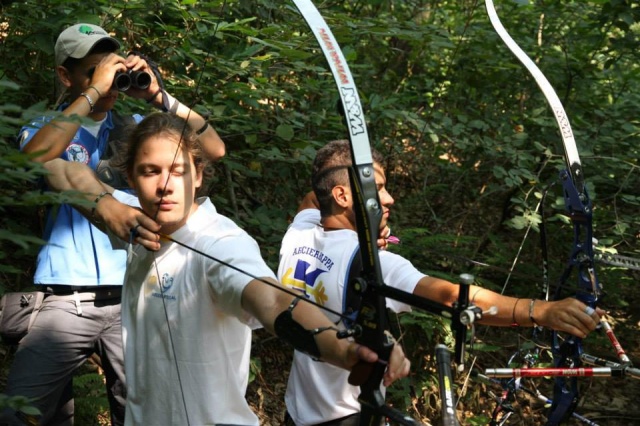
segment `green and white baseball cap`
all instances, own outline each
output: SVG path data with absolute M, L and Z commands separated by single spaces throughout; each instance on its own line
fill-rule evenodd
M 120 43 L 114 38 L 109 35 L 103 28 L 92 24 L 80 23 L 67 28 L 59 36 L 55 45 L 55 56 L 56 66 L 61 65 L 70 57 L 78 59 L 84 58 L 93 48 L 96 44 L 105 40 L 113 45 L 114 51 L 120 49 Z

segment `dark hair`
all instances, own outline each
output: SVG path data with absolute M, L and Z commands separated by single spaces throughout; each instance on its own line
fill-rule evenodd
M 331 214 L 333 198 L 332 193 L 333 188 L 338 185 L 349 185 L 349 179 L 348 169 L 352 166 L 352 161 L 350 144 L 348 140 L 335 140 L 330 142 L 317 151 L 313 164 L 312 171 L 312 188 L 315 194 L 319 204 L 321 214 L 323 217 Z M 383 158 L 381 154 L 372 148 L 372 156 L 374 163 L 382 164 Z
M 118 51 L 114 47 L 113 42 L 107 39 L 97 42 L 85 57 L 91 54 L 100 53 L 109 53 Z M 61 65 L 66 68 L 69 72 L 73 72 L 79 65 L 84 58 L 78 58 L 68 57 Z
M 152 137 L 162 135 L 175 137 L 179 141 L 181 149 L 185 150 L 192 155 L 196 170 L 201 171 L 206 167 L 207 161 L 205 158 L 200 145 L 197 141 L 197 137 L 193 129 L 189 126 L 185 120 L 171 113 L 156 112 L 151 114 L 146 117 L 138 124 L 132 128 L 128 135 L 126 142 L 126 148 L 118 153 L 118 158 L 113 161 L 128 177 L 133 170 L 136 155 L 141 145 L 147 140 Z

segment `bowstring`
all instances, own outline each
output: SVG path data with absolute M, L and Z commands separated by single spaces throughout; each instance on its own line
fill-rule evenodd
M 507 275 L 500 291 L 500 295 L 504 295 L 509 285 L 523 250 L 525 244 L 530 234 L 533 224 L 530 220 L 529 222 L 523 236 L 519 246 L 508 270 Z M 547 272 L 546 269 L 547 265 L 543 263 L 543 287 L 545 287 L 546 296 L 544 300 L 548 300 L 548 292 L 547 288 L 548 284 Z M 538 213 L 542 207 L 543 209 L 544 195 L 537 204 L 533 212 L 534 214 L 538 214 Z M 468 380 L 470 379 L 473 369 L 470 368 L 465 379 L 463 388 L 466 388 Z M 488 328 L 485 328 L 482 339 L 485 339 L 488 332 Z M 474 365 L 477 360 L 477 355 L 473 356 L 472 365 Z M 514 391 L 514 396 L 516 390 L 519 388 L 515 386 Z M 520 352 L 519 348 L 516 353 Z M 521 342 L 519 338 L 517 342 Z
M 167 325 L 170 344 L 174 358 L 178 382 L 181 392 L 182 401 L 186 416 L 187 424 L 190 425 L 188 411 L 178 362 L 175 347 L 172 330 L 170 325 L 163 286 L 158 266 L 157 256 L 156 252 L 153 252 L 154 265 L 162 300 L 165 319 Z M 160 234 L 161 238 L 179 245 L 218 263 L 233 269 L 250 277 L 290 295 L 297 298 L 301 295 L 280 285 L 271 282 L 248 272 L 229 263 L 205 253 L 193 247 L 174 239 L 168 235 Z M 316 302 L 306 298 L 302 300 L 344 320 L 350 320 L 349 316 L 331 309 Z M 185 122 L 172 163 L 171 169 L 177 160 L 188 124 Z M 194 92 L 197 93 L 206 67 L 206 61 L 196 85 Z M 164 185 L 159 204 L 161 203 L 169 183 L 170 175 Z M 153 217 L 155 222 L 159 213 L 160 208 L 159 205 Z M 220 25 L 218 22 L 212 36 L 214 37 Z M 226 5 L 226 0 L 224 0 L 221 9 L 221 15 Z M 207 58 L 211 55 L 207 50 Z M 191 107 L 188 113 L 191 114 Z M 185 121 L 188 121 L 188 115 Z
M 516 275 L 515 270 L 527 240 L 530 234 L 533 224 L 530 220 L 529 222 L 523 236 L 520 244 L 512 261 L 508 270 L 504 271 L 507 275 L 500 291 L 500 295 L 504 295 L 510 283 L 512 276 Z M 544 300 L 549 301 L 549 296 L 548 267 L 546 255 L 546 248 L 543 246 L 543 277 L 542 292 L 544 295 Z M 543 205 L 545 198 L 543 195 L 537 204 L 533 212 L 534 216 L 545 209 Z M 464 395 L 464 391 L 471 376 L 473 368 L 470 368 L 464 380 L 463 390 L 462 394 Z M 486 327 L 481 338 L 482 339 L 486 338 L 488 331 Z M 473 366 L 477 360 L 477 355 L 474 354 L 471 365 Z M 481 266 L 490 266 L 488 265 L 484 265 L 477 262 L 472 262 Z M 546 193 L 549 188 L 547 187 L 544 192 L 546 196 Z M 534 340 L 535 338 L 535 329 L 538 327 L 534 327 Z M 457 400 L 459 404 L 461 398 Z M 529 194 L 524 198 L 528 198 Z M 539 171 L 541 172 L 544 167 Z
M 222 260 L 177 240 L 170 236 L 163 234 L 159 234 L 161 238 L 174 243 L 194 252 L 206 258 L 214 261 L 222 265 L 235 270 L 253 279 L 277 289 L 294 297 L 298 298 L 302 295 L 300 293 L 289 289 L 276 283 L 277 284 L 242 269 L 226 261 Z M 343 313 L 336 311 L 310 299 L 303 298 L 301 301 L 308 303 L 334 315 L 338 316 L 342 320 L 350 320 L 351 317 Z
M 179 387 L 187 425 L 191 424 L 181 375 L 171 326 L 168 313 L 165 297 L 164 288 L 158 265 L 157 253 L 152 251 L 153 263 L 160 291 L 164 314 L 168 332 L 169 341 L 174 360 Z M 207 49 L 202 68 L 194 89 L 194 98 L 190 105 L 185 121 L 169 171 L 166 181 L 163 187 L 157 209 L 153 216 L 153 220 L 156 221 L 171 177 L 171 172 L 180 154 L 183 140 L 188 128 L 188 123 L 192 110 L 198 99 L 198 91 L 207 66 L 207 60 L 211 55 L 210 49 Z M 216 24 L 211 38 L 215 39 L 217 33 L 220 26 L 220 19 Z M 228 0 L 223 0 L 220 10 L 220 16 L 222 16 Z M 206 121 L 208 117 L 203 117 Z

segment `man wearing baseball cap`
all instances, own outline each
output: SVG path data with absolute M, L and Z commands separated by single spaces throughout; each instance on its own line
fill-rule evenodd
M 76 370 L 94 352 L 101 358 L 111 413 L 111 425 L 124 424 L 126 389 L 124 379 L 120 309 L 120 298 L 126 263 L 126 251 L 113 249 L 109 238 L 70 205 L 65 204 L 48 211 L 43 239 L 48 241 L 38 255 L 34 282 L 45 294 L 44 302 L 28 334 L 20 341 L 7 380 L 6 395 L 11 396 L 21 395 L 31 399 L 31 404 L 41 412 L 40 417 L 5 409 L 0 416 L 0 424 L 20 425 L 24 424 L 61 425 L 73 424 L 72 378 Z M 182 117 L 196 132 L 203 151 L 214 161 L 225 154 L 224 143 L 203 117 L 167 93 L 149 61 L 139 55 L 119 56 L 120 42 L 99 26 L 80 22 L 67 28 L 58 37 L 55 46 L 55 70 L 61 84 L 66 89 L 67 101 L 57 107 L 57 112 L 38 118 L 22 128 L 18 139 L 22 151 L 33 155 L 36 161 L 43 162 L 56 158 L 84 163 L 94 169 L 103 181 L 116 189 L 101 194 L 94 200 L 96 205 L 106 196 L 123 200 L 134 197 L 126 182 L 117 170 L 109 166 L 109 158 L 122 150 L 127 125 L 134 125 L 141 120 L 142 116 L 122 117 L 113 111 L 121 91 L 134 98 L 143 99 L 155 107 Z M 115 79 L 138 72 L 147 77 L 146 85 L 116 88 Z
M 60 66 L 70 57 L 77 59 L 82 59 L 100 42 L 111 46 L 112 50 L 116 51 L 120 49 L 120 44 L 116 39 L 112 37 L 102 28 L 91 24 L 76 24 L 64 30 L 58 37 L 55 47 L 55 58 L 56 66 Z

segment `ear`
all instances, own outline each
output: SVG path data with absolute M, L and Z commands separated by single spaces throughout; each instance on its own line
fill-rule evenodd
M 335 203 L 341 207 L 346 208 L 350 207 L 351 203 L 351 199 L 350 190 L 346 186 L 338 185 L 332 189 L 332 195 Z
M 71 84 L 70 71 L 63 66 L 61 65 L 56 67 L 56 72 L 62 84 L 67 88 L 71 87 L 72 83 Z
M 204 172 L 203 174 L 203 169 L 202 167 L 198 167 L 196 173 L 196 177 L 194 182 L 194 186 L 197 190 L 198 189 L 202 186 L 203 178 Z

